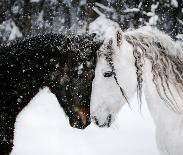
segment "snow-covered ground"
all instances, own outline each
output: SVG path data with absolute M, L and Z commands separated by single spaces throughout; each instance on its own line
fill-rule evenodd
M 15 134 L 15 141 L 14 139 L 15 146 L 11 154 L 12 155 L 158 155 L 155 140 L 154 126 L 145 104 L 143 104 L 141 113 L 139 113 L 137 106 L 135 99 L 131 101 L 133 105 L 133 109 L 132 111 L 127 104 L 121 111 L 116 121 L 112 127 L 108 128 L 99 128 L 93 124 L 92 124 L 84 130 L 80 130 L 70 127 L 68 120 L 65 116 L 64 112 L 60 107 L 56 98 L 52 93 L 50 93 L 49 89 L 45 88 L 38 93 L 33 99 L 30 103 L 21 113 L 17 118 Z

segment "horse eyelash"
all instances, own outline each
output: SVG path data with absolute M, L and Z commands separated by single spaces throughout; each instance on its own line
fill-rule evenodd
M 113 74 L 113 72 L 112 71 L 108 71 L 104 73 L 103 76 L 107 78 L 112 76 Z

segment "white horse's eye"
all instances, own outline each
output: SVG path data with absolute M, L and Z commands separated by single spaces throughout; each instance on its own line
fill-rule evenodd
M 110 77 L 114 74 L 113 73 L 112 71 L 107 71 L 109 72 L 106 72 L 102 75 L 105 77 Z

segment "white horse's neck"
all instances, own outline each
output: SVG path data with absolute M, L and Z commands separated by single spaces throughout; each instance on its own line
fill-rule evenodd
M 167 94 L 162 95 L 169 95 L 171 99 L 176 101 L 177 105 L 173 105 L 173 104 L 168 107 L 167 102 L 164 101 L 160 95 L 157 87 L 153 81 L 152 63 L 150 59 L 146 56 L 149 53 L 145 53 L 147 54 L 143 57 L 144 59 L 142 70 L 143 70 L 143 89 L 145 96 L 148 108 L 154 121 L 156 128 L 156 134 L 158 147 L 161 155 L 182 155 L 183 149 L 182 150 L 183 142 L 183 116 L 182 99 L 177 92 L 176 88 L 174 87 L 174 83 L 168 82 L 168 89 L 171 89 L 171 94 L 175 95 L 175 99 L 171 95 L 170 93 L 165 90 Z M 124 39 L 119 51 L 117 45 L 116 48 L 115 53 L 113 57 L 113 61 L 116 74 L 119 85 L 123 88 L 126 94 L 129 98 L 133 96 L 137 89 L 137 74 L 136 76 L 137 68 L 136 63 L 137 58 L 133 56 L 135 51 L 131 43 L 130 43 L 125 40 Z M 172 110 L 171 106 L 178 106 L 179 113 Z M 164 86 L 160 83 L 160 89 L 164 90 Z M 161 78 L 160 76 L 160 81 L 162 83 Z
M 147 59 L 145 60 L 144 69 L 144 87 L 143 87 L 146 100 L 149 110 L 156 124 L 158 124 L 170 126 L 171 123 L 176 124 L 176 121 L 180 122 L 180 118 L 183 122 L 183 115 L 177 113 L 173 111 L 169 108 L 168 107 L 160 97 L 158 93 L 155 85 L 153 82 L 153 76 L 151 72 L 151 68 L 152 68 L 151 62 Z
M 182 155 L 183 135 L 183 115 L 176 113 L 166 106 L 163 100 L 160 98 L 155 86 L 152 80 L 153 77 L 151 71 L 151 64 L 147 59 L 145 63 L 144 74 L 144 93 L 149 111 L 150 112 L 155 124 L 156 130 L 156 137 L 157 145 L 159 149 L 161 155 Z

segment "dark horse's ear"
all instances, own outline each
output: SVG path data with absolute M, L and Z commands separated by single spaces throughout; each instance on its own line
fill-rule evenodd
M 95 45 L 96 47 L 96 51 L 99 50 L 99 49 L 102 45 L 104 42 L 104 41 L 99 40 L 97 42 L 96 40 L 96 45 Z
M 89 34 L 89 38 L 92 40 L 94 40 L 94 39 L 96 35 L 96 33 L 91 33 L 93 34 Z
M 97 53 L 98 49 L 99 50 L 103 43 L 103 41 L 99 40 L 97 41 L 95 41 L 93 47 L 91 55 L 92 58 L 94 58 L 94 65 L 96 63 Z
M 69 45 L 70 45 L 71 41 L 71 36 L 68 36 L 66 39 L 66 44 Z
M 96 35 L 96 33 L 93 33 L 89 35 L 89 37 L 93 42 L 94 40 L 95 51 L 96 51 L 100 48 L 103 43 L 103 41 L 95 39 Z

